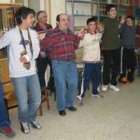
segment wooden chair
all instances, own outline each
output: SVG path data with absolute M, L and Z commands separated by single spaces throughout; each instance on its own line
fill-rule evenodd
M 0 68 L 1 80 L 4 92 L 4 98 L 6 102 L 7 108 L 10 109 L 17 107 L 16 96 L 15 98 L 14 92 L 14 88 L 10 78 L 9 77 L 9 70 L 7 60 L 7 58 L 2 58 L 4 59 L 0 59 L 1 69 Z
M 2 58 L 4 59 L 0 59 L 1 69 L 0 67 L 1 80 L 4 92 L 4 97 L 7 107 L 7 109 L 12 109 L 16 107 L 17 107 L 17 103 L 16 98 L 14 94 L 14 87 L 9 76 L 9 71 L 8 62 L 7 58 Z M 46 101 L 47 105 L 47 108 L 50 109 L 49 99 L 48 97 L 47 90 L 45 88 L 41 88 L 42 92 L 44 93 L 41 98 L 41 104 L 39 108 L 39 111 L 41 116 L 43 115 L 42 108 L 42 103 Z
M 48 93 L 46 87 L 41 87 L 41 104 L 39 108 L 40 115 L 42 116 L 43 114 L 42 104 L 45 102 L 46 102 L 47 108 L 49 111 L 50 109 L 50 107 Z

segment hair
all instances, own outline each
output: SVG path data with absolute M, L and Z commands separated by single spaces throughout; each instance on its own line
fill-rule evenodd
M 110 12 L 111 8 L 115 8 L 116 10 L 116 6 L 112 4 L 109 4 L 106 8 L 107 13 Z
M 63 13 L 59 14 L 56 16 L 56 21 L 59 22 L 60 21 L 60 17 L 61 15 L 65 15 L 69 16 L 67 14 Z
M 87 22 L 87 26 L 90 22 L 97 22 L 97 18 L 95 17 L 90 17 L 92 18 L 88 18 L 86 24 Z
M 37 12 L 36 16 L 37 20 L 39 19 L 41 14 L 44 13 L 46 13 L 46 11 L 42 10 L 38 12 Z
M 62 14 L 58 14 L 56 17 L 56 21 L 59 22 L 60 20 L 60 15 Z
M 133 22 L 135 20 L 133 16 L 131 15 L 130 15 L 125 18 L 128 19 L 128 18 L 132 20 Z
M 33 14 L 35 17 L 35 13 L 36 14 L 34 10 L 24 6 L 20 8 L 16 11 L 16 21 L 19 26 L 22 22 L 22 19 L 26 19 L 29 14 Z

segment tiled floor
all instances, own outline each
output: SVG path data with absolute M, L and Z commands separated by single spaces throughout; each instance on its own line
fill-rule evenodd
M 46 108 L 45 103 L 43 107 L 44 116 L 40 117 L 40 115 L 37 120 L 42 126 L 42 130 L 33 130 L 32 128 L 30 134 L 24 135 L 20 130 L 20 129 L 17 117 L 17 110 L 12 110 L 10 113 L 11 120 L 12 122 L 12 126 L 16 132 L 16 136 L 13 140 L 140 140 L 140 77 L 137 77 L 134 84 L 129 84 L 125 85 L 119 84 L 121 91 L 117 93 L 110 90 L 104 94 L 104 99 L 96 99 L 91 96 L 89 90 L 86 97 L 84 101 L 84 106 L 81 107 L 77 105 L 77 112 L 75 113 L 71 112 L 67 110 L 67 115 L 64 117 L 59 116 L 55 106 L 55 102 L 53 101 L 53 97 L 51 97 L 51 109 L 49 112 Z M 0 140 L 9 140 L 2 134 L 0 134 Z

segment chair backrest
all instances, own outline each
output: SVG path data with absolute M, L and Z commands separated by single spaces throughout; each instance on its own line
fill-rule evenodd
M 6 58 L 2 58 L 4 59 L 0 59 L 0 63 L 1 69 L 0 67 L 1 80 L 2 84 L 5 84 L 11 82 L 11 79 L 9 77 L 9 72 L 8 63 L 8 59 Z
M 12 85 L 11 80 L 9 76 L 9 73 L 8 60 L 7 58 L 2 58 L 4 59 L 0 59 L 0 64 L 1 66 L 0 70 L 1 78 L 1 82 L 3 87 L 4 93 L 4 97 L 9 98 L 10 98 L 11 94 L 10 96 L 11 92 L 13 95 L 14 90 L 13 83 Z

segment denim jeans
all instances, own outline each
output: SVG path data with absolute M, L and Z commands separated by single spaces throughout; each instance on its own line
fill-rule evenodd
M 57 108 L 60 112 L 60 110 L 65 110 L 66 106 L 67 107 L 73 106 L 75 99 L 77 90 L 78 82 L 78 76 L 76 64 L 74 61 L 62 61 L 52 60 L 52 65 L 53 71 L 55 82 L 56 92 Z
M 17 99 L 18 105 L 18 117 L 20 122 L 28 122 L 35 121 L 36 115 L 36 113 L 41 102 L 41 95 L 40 86 L 37 74 L 34 75 L 24 77 L 14 78 L 12 78 L 12 81 L 14 85 L 15 93 Z M 27 92 L 29 91 L 29 97 L 27 93 Z
M 0 127 L 5 127 L 9 126 L 10 122 L 9 118 L 8 117 L 8 113 L 4 102 L 3 93 L 3 89 L 0 81 Z

